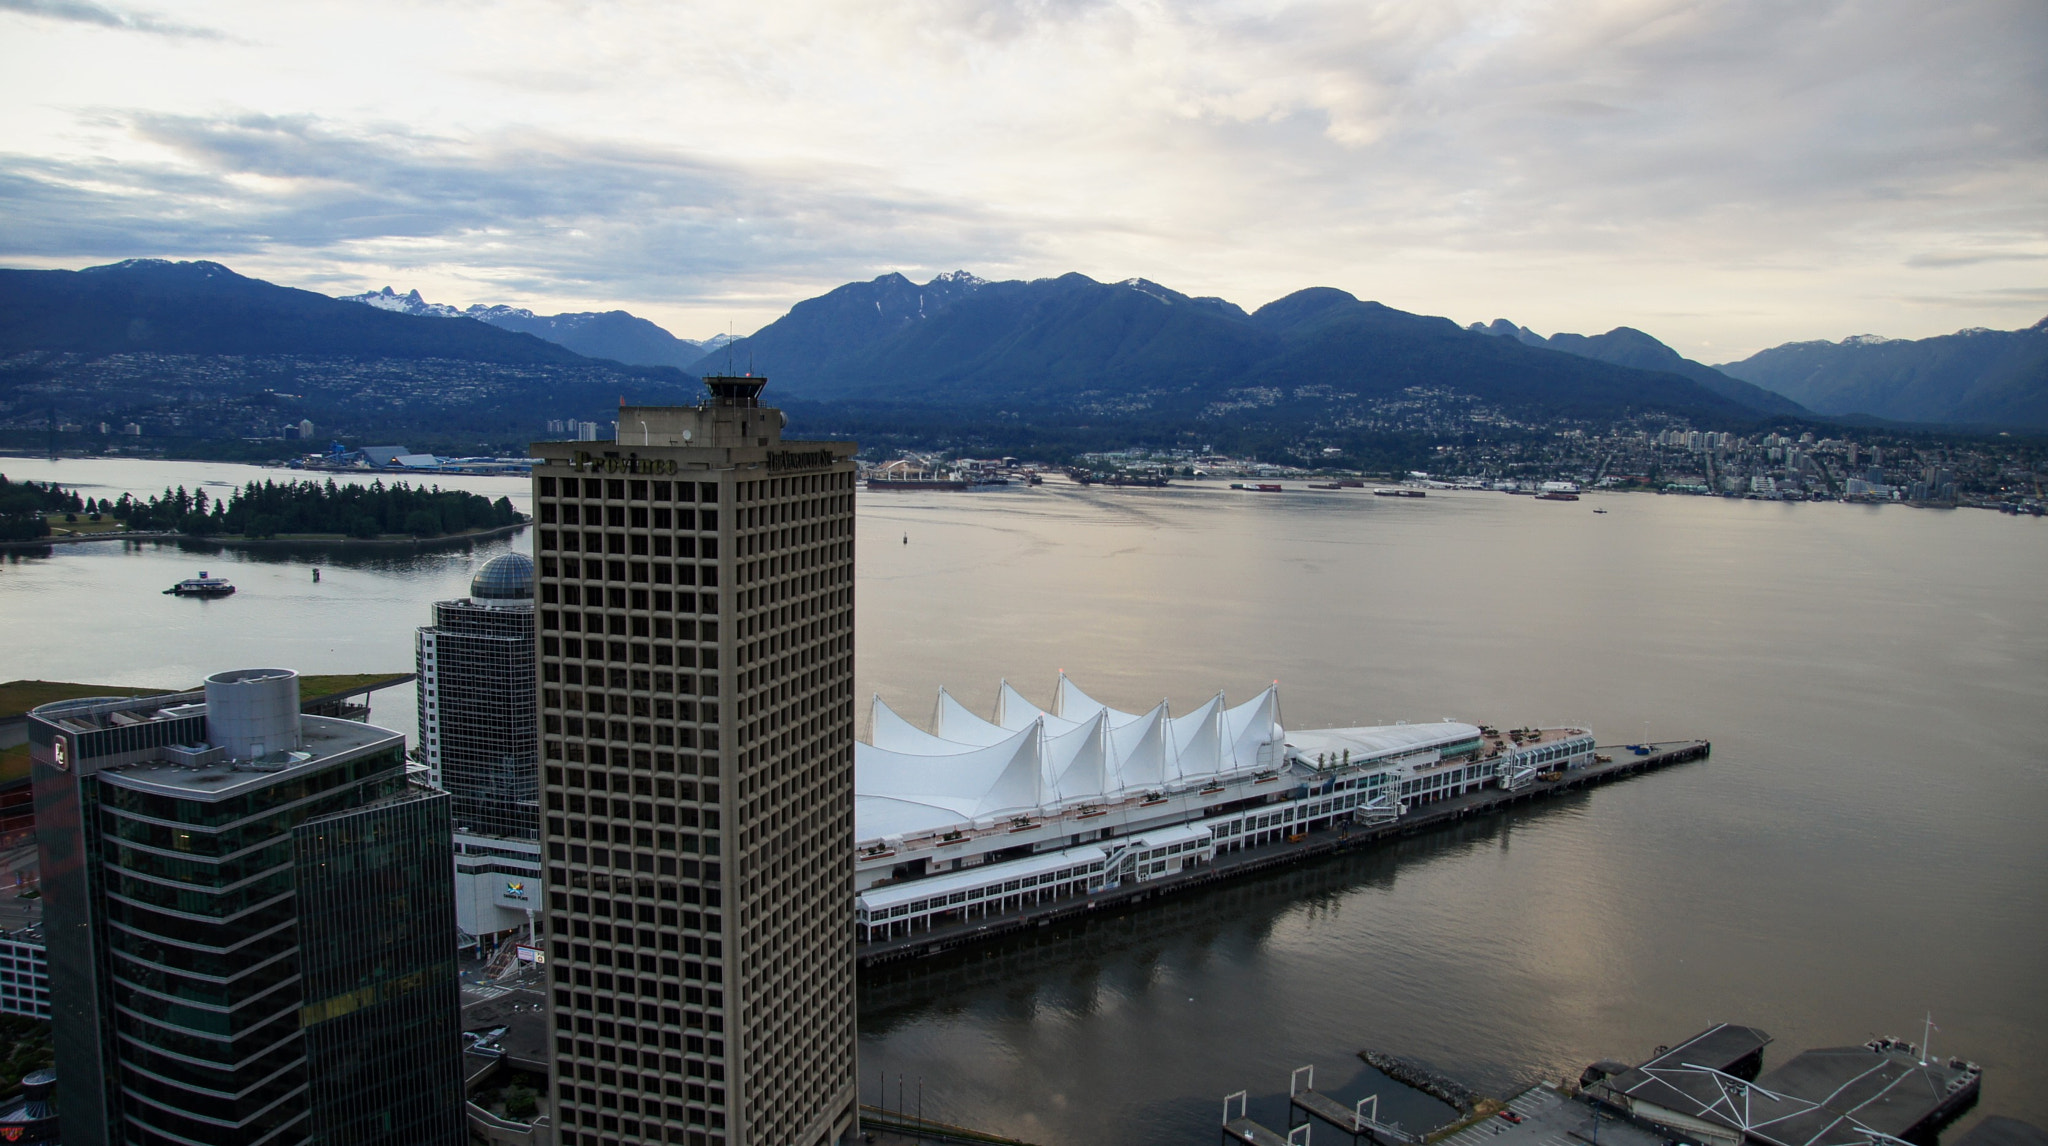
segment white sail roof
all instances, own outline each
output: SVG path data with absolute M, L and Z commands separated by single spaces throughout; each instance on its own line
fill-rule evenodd
M 856 745 L 856 834 L 862 840 L 883 839 L 1097 803 L 1210 781 L 1239 772 L 1278 766 L 1285 733 L 1279 724 L 1277 686 L 1232 709 L 1220 693 L 1186 716 L 1173 718 L 1165 701 L 1144 713 L 1122 713 L 1092 700 L 1061 676 L 1056 693 L 1056 714 L 1040 709 L 1006 682 L 999 689 L 995 720 L 983 720 L 941 689 L 930 733 L 903 718 L 877 697 L 872 701 L 870 742 Z

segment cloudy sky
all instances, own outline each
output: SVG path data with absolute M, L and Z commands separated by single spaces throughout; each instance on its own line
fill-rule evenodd
M 0 0 L 0 263 L 68 268 L 138 256 L 214 259 L 272 281 L 338 294 L 390 285 L 448 303 L 509 302 L 547 310 L 625 307 L 692 337 L 757 328 L 797 301 L 849 280 L 967 268 L 985 277 L 1138 276 L 1250 306 L 1317 284 L 1460 321 L 1508 317 L 1546 333 L 1639 326 L 1696 358 L 1721 362 L 1788 339 L 2026 326 L 2048 313 L 2048 5 L 2039 0 L 1184 0 L 697 0 L 640 4 L 521 0 L 177 0 Z

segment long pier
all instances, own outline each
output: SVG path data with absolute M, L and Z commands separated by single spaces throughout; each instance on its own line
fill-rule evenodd
M 1514 790 L 1490 788 L 1413 808 L 1392 822 L 1374 825 L 1353 824 L 1309 833 L 1300 842 L 1281 842 L 1230 853 L 1200 867 L 1029 908 L 1001 917 L 954 924 L 896 939 L 856 945 L 857 966 L 871 968 L 918 959 L 1184 893 L 1325 856 L 1365 849 L 1465 820 L 1710 756 L 1712 744 L 1706 740 L 1649 743 L 1650 753 L 1639 756 L 1620 746 L 1601 748 L 1613 760 L 1566 772 L 1556 781 L 1536 780 Z

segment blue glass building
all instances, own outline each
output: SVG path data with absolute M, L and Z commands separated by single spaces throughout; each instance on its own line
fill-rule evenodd
M 201 693 L 64 701 L 34 709 L 29 717 L 63 1139 L 74 1146 L 261 1146 L 322 1142 L 458 1145 L 464 1138 L 447 796 L 408 780 L 401 734 L 351 721 L 300 715 L 296 673 L 256 668 L 216 674 Z

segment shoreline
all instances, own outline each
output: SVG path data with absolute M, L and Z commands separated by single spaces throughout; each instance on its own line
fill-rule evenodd
M 309 534 L 267 538 L 247 538 L 234 535 L 214 536 L 195 536 L 172 531 L 117 531 L 95 534 L 56 536 L 24 540 L 0 541 L 0 551 L 107 541 L 191 542 L 225 548 L 259 549 L 316 546 L 331 548 L 423 548 L 473 541 L 515 533 L 533 524 L 530 518 L 506 525 L 427 538 L 393 535 L 384 535 L 374 538 L 352 538 L 337 534 Z

